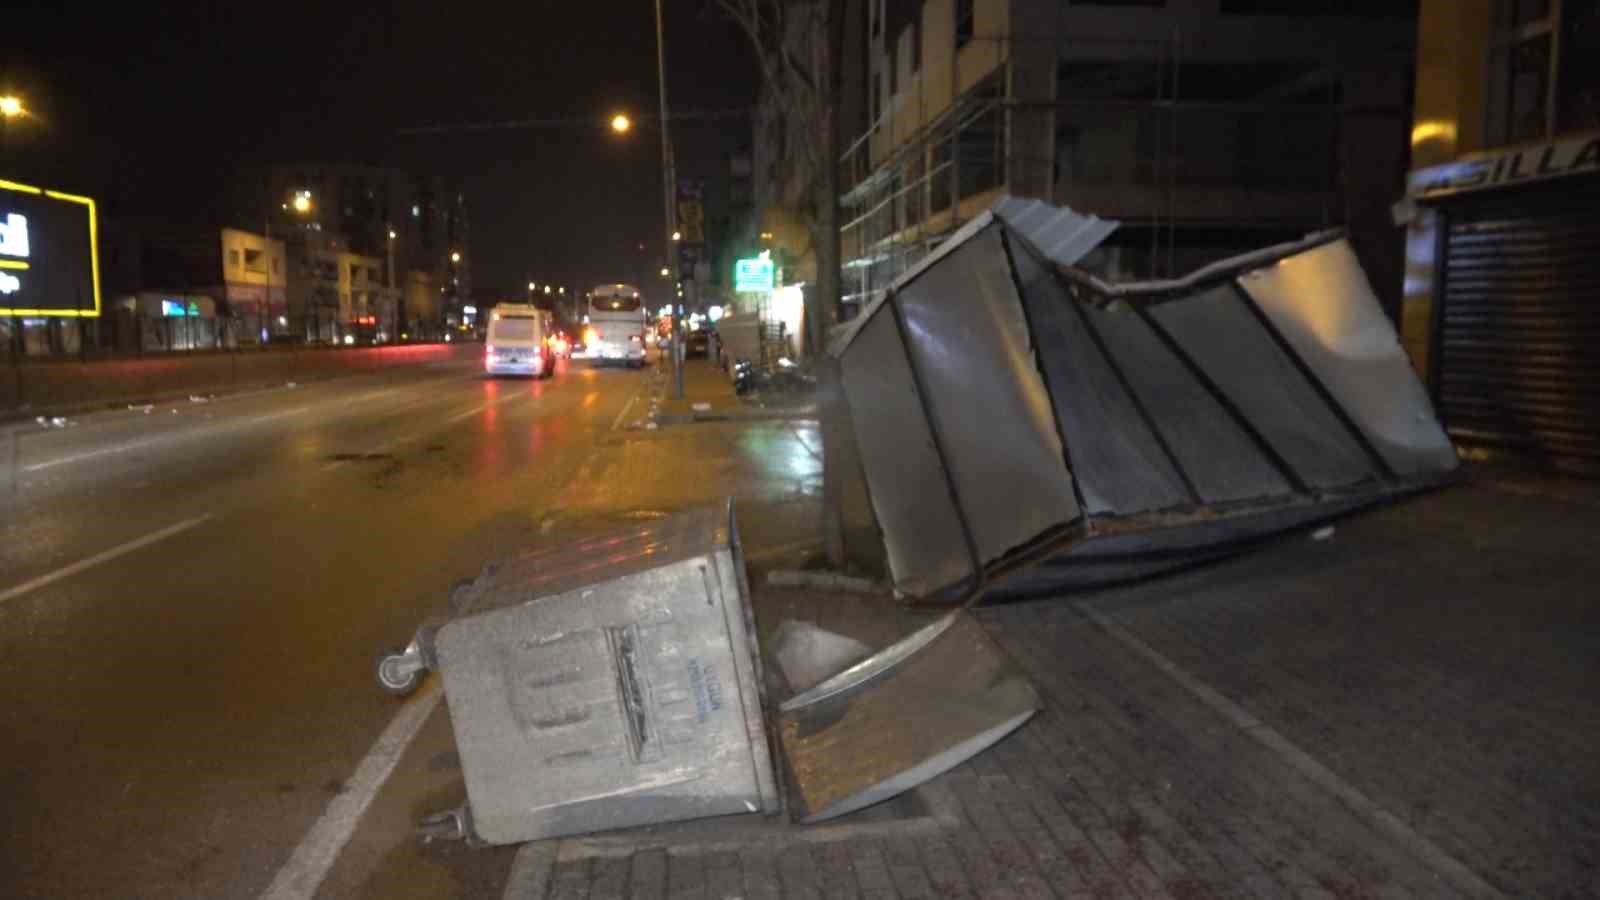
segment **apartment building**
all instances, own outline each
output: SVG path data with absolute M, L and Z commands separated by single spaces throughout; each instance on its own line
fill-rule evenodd
M 861 125 L 842 156 L 842 239 L 847 306 L 870 300 L 915 260 L 1003 193 L 1040 198 L 1124 223 L 1091 263 L 1113 278 L 1143 278 L 1176 275 L 1223 256 L 1332 225 L 1346 227 L 1391 311 L 1398 312 L 1403 256 L 1395 244 L 1388 206 L 1401 189 L 1405 172 L 1416 4 L 1402 0 L 866 0 L 864 40 L 845 40 L 862 58 L 846 61 L 845 84 L 865 93 L 865 104 L 844 100 Z

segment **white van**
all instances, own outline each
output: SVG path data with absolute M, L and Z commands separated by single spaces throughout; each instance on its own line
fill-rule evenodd
M 551 377 L 555 370 L 554 355 L 547 339 L 551 334 L 552 315 L 529 304 L 502 304 L 492 308 L 486 343 L 484 367 L 487 375 L 526 375 L 534 377 Z

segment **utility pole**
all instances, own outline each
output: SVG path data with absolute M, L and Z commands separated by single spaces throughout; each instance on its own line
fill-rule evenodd
M 671 148 L 668 124 L 668 110 L 664 55 L 664 36 L 662 10 L 662 0 L 656 0 L 655 7 L 658 56 L 659 114 L 662 145 L 664 188 L 666 266 L 669 272 L 677 272 L 678 266 L 672 237 L 676 229 L 675 195 L 676 191 L 675 164 Z M 682 353 L 683 332 L 682 327 L 683 302 L 676 295 L 676 290 L 672 288 L 673 320 L 672 361 L 675 399 L 682 400 L 684 396 Z M 669 279 L 675 285 L 676 279 Z

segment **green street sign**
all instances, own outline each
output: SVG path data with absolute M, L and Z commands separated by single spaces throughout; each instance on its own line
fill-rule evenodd
M 735 291 L 742 293 L 771 292 L 775 286 L 775 267 L 769 252 L 764 252 L 756 258 L 738 259 L 735 264 Z

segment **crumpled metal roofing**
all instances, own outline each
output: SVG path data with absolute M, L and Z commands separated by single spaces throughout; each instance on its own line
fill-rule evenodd
M 1138 574 L 1140 562 L 1214 553 L 1219 546 L 1257 537 L 1440 482 L 1459 465 L 1425 393 L 1350 246 L 1337 231 L 1223 260 L 1179 279 L 1114 285 L 1063 262 L 1080 260 L 1116 226 L 1038 202 L 1008 198 L 964 227 L 863 312 L 835 343 L 871 498 L 884 536 L 895 587 L 912 597 L 958 599 L 992 588 L 1005 577 L 1047 559 L 1075 569 L 1062 582 L 1096 572 Z

